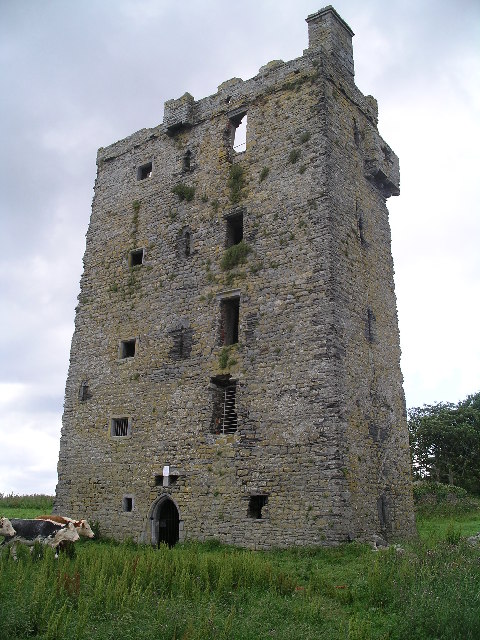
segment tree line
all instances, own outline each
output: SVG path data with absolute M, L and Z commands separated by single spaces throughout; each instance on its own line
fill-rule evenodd
M 480 391 L 455 404 L 444 402 L 408 409 L 408 422 L 413 472 L 415 480 L 422 479 L 457 485 L 474 494 L 480 494 Z

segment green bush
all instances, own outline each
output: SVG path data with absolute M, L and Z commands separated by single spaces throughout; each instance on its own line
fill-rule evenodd
M 189 202 L 193 199 L 195 192 L 195 188 L 187 186 L 183 183 L 180 183 L 173 187 L 172 192 L 178 196 L 181 201 L 185 200 L 185 201 Z
M 235 267 L 240 264 L 244 264 L 246 261 L 248 255 L 251 251 L 251 247 L 242 240 L 237 244 L 230 247 L 226 250 L 222 258 L 220 265 L 222 270 L 225 271 L 229 270 Z
M 271 170 L 267 167 L 263 167 L 263 168 L 260 174 L 259 181 L 260 182 L 264 181 L 268 176 L 270 171 Z
M 297 162 L 301 155 L 299 150 L 297 149 L 293 149 L 290 153 L 288 158 L 289 162 L 293 164 Z

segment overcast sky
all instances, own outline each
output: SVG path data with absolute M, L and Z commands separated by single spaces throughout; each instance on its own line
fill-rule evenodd
M 54 493 L 65 381 L 96 169 L 96 150 L 143 128 L 156 126 L 163 120 L 163 102 L 189 91 L 196 99 L 215 93 L 218 85 L 231 77 L 251 78 L 269 60 L 298 58 L 307 46 L 306 17 L 324 6 L 320 0 L 87 0 L 0 0 L 0 231 L 3 245 L 0 254 L 0 493 Z M 354 44 L 356 83 L 360 90 L 379 99 L 379 131 L 401 159 L 401 196 L 389 200 L 407 407 L 440 401 L 457 401 L 480 389 L 480 193 L 480 2 L 476 0 L 339 0 L 333 5 L 355 33 Z

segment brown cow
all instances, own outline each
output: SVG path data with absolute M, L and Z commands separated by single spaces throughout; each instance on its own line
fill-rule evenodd
M 36 519 L 41 520 L 49 521 L 58 524 L 65 525 L 71 522 L 74 526 L 81 537 L 92 538 L 94 537 L 94 534 L 86 519 L 77 520 L 64 516 L 55 515 L 51 515 L 41 515 L 36 517 Z

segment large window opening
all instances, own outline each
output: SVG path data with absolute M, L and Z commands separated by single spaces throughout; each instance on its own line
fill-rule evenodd
M 264 494 L 260 495 L 254 495 L 250 496 L 248 509 L 247 516 L 254 519 L 262 519 L 262 510 L 264 506 L 268 503 L 268 496 Z
M 227 248 L 240 243 L 243 239 L 243 212 L 232 214 L 226 217 L 226 246 Z
M 238 343 L 239 327 L 239 313 L 240 297 L 234 297 L 221 300 L 220 305 L 220 344 L 226 346 L 232 345 Z
M 247 114 L 245 110 L 230 117 L 231 131 L 231 142 L 233 150 L 237 153 L 243 153 L 246 149 L 247 116 Z
M 211 431 L 216 434 L 230 434 L 237 431 L 238 423 L 238 419 L 236 409 L 236 391 L 237 381 L 231 380 L 228 374 L 223 376 L 217 376 L 211 379 L 212 401 L 213 406 L 212 409 Z

